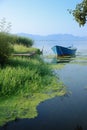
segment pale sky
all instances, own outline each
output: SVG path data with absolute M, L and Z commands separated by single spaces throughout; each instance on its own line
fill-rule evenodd
M 75 21 L 73 16 L 66 10 L 69 9 L 74 9 L 77 3 L 79 3 L 83 1 L 81 0 L 0 0 L 0 20 L 4 17 L 6 18 L 7 22 L 11 22 L 12 24 L 12 28 L 11 33 L 20 33 L 22 32 L 32 34 L 46 35 L 53 34 L 72 34 L 76 36 L 87 36 L 87 24 L 83 27 L 79 27 L 79 24 Z

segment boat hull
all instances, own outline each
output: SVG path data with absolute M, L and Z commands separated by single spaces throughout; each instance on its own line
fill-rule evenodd
M 59 46 L 55 45 L 57 46 L 52 47 L 53 52 L 58 56 L 71 56 L 76 54 L 76 50 L 78 49 L 74 48 L 68 47 Z

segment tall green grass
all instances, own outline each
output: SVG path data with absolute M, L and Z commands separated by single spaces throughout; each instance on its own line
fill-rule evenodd
M 41 60 L 40 57 L 38 57 L 34 59 L 24 58 L 13 58 L 9 61 L 7 65 L 2 68 L 0 68 L 0 125 L 2 125 L 7 122 L 11 120 L 15 120 L 17 118 L 33 118 L 37 116 L 38 114 L 36 107 L 37 107 L 39 103 L 47 99 L 51 98 L 55 96 L 60 96 L 66 93 L 64 85 L 59 81 L 58 77 L 55 77 L 50 67 Z
M 9 96 L 15 94 L 28 93 L 30 94 L 34 92 L 43 91 L 47 88 L 52 85 L 59 85 L 56 82 L 57 82 L 52 73 L 49 67 L 44 63 L 43 62 L 43 61 L 35 59 L 32 59 L 30 60 L 26 58 L 13 58 L 15 59 L 11 60 L 7 66 L 2 69 L 1 67 L 0 70 L 0 96 Z M 55 84 L 53 83 L 55 82 Z
M 14 51 L 14 53 L 29 53 L 34 52 L 39 53 L 41 51 L 39 49 L 32 47 L 27 47 L 21 44 L 15 44 L 13 45 Z

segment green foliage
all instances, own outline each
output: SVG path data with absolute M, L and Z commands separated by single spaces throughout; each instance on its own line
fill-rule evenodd
M 83 25 L 85 25 L 87 18 L 87 0 L 83 0 L 82 3 L 76 5 L 76 6 L 75 10 L 72 11 L 71 9 L 70 13 L 72 13 L 72 14 L 77 22 L 78 22 L 80 26 Z
M 54 83 L 55 80 L 55 84 L 57 81 L 55 77 L 54 79 L 54 76 L 51 71 L 49 67 L 47 66 L 49 65 L 47 65 L 40 60 L 42 59 L 36 60 L 38 59 L 31 59 L 31 61 L 28 60 L 30 59 L 24 58 L 14 58 L 14 59 L 10 61 L 10 63 L 6 67 L 2 69 L 0 67 L 0 95 L 1 97 L 5 96 L 9 96 L 15 94 L 13 95 L 20 93 L 20 94 L 23 93 L 27 93 L 29 94 L 40 91 L 43 91 L 50 87 L 51 85 L 55 85 Z M 56 84 L 56 86 L 58 86 L 58 84 Z M 3 81 L 4 79 L 4 83 Z
M 11 53 L 13 50 L 11 43 L 11 38 L 9 34 L 5 33 L 0 33 L 0 64 L 2 65 L 7 62 L 9 57 L 11 54 Z
M 18 36 L 14 35 L 13 38 L 14 39 L 15 39 L 14 45 L 16 43 L 17 44 L 21 44 L 27 47 L 31 47 L 33 44 L 33 40 L 29 38 Z
M 15 44 L 13 45 L 14 51 L 14 53 L 29 53 L 36 52 L 37 54 L 40 53 L 40 50 L 36 48 L 31 47 L 27 47 L 21 44 Z
M 14 44 L 23 45 L 27 47 L 31 47 L 33 44 L 33 40 L 29 38 L 19 36 L 15 35 L 10 35 L 13 42 L 11 43 Z
M 28 47 L 33 45 L 33 41 L 31 39 L 23 37 L 17 37 L 17 42 L 18 44 L 22 44 Z
M 37 109 L 36 109 L 39 103 L 47 99 L 49 99 L 56 96 L 60 96 L 65 94 L 66 92 L 62 83 L 60 82 L 59 82 L 58 78 L 54 76 L 51 70 L 48 65 L 49 64 L 45 64 L 39 57 L 36 59 L 37 58 L 29 60 L 28 58 L 15 58 L 9 61 L 8 65 L 5 66 L 7 67 L 0 68 L 0 125 L 2 125 L 8 121 L 14 120 L 18 118 L 33 118 L 37 116 L 38 114 Z

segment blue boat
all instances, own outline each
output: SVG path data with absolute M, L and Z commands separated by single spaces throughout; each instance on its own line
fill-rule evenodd
M 71 47 L 73 46 L 67 47 L 66 47 L 55 45 L 57 46 L 53 46 L 52 49 L 54 53 L 58 56 L 72 56 L 76 54 L 76 50 L 78 49 Z

